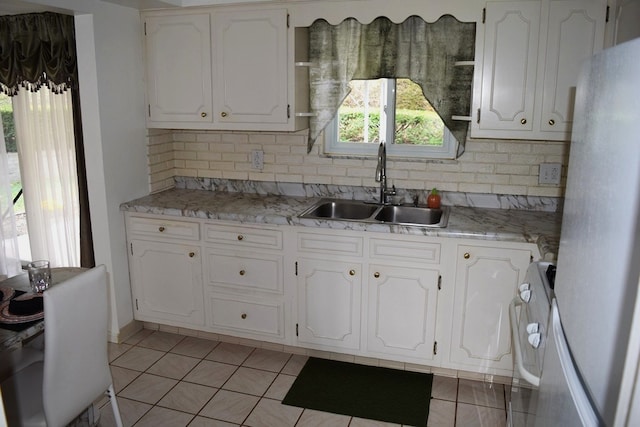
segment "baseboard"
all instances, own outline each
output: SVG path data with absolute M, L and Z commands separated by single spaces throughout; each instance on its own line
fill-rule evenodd
M 121 343 L 138 332 L 143 329 L 143 323 L 135 320 L 133 320 L 118 331 L 109 331 L 109 341 L 113 343 Z

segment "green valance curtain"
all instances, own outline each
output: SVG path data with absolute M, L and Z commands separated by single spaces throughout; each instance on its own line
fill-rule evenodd
M 77 67 L 74 20 L 73 16 L 46 12 L 48 13 L 9 15 L 0 16 L 0 90 L 10 96 L 15 95 L 21 86 L 31 91 L 36 91 L 43 85 L 47 85 L 55 94 L 67 89 L 77 87 Z
M 350 92 L 349 81 L 359 79 L 396 78 L 408 78 L 420 85 L 426 98 L 431 104 L 459 143 L 458 155 L 463 153 L 469 122 L 451 119 L 453 115 L 470 116 L 471 89 L 473 74 L 473 67 L 453 65 L 459 61 L 473 61 L 475 52 L 475 23 L 463 23 L 448 14 L 433 23 L 428 23 L 419 17 L 413 16 L 398 25 L 383 17 L 377 18 L 369 24 L 362 24 L 350 17 L 337 25 L 331 25 L 324 20 L 316 20 L 310 28 L 310 108 L 313 115 L 310 120 L 309 151 L 320 134 L 337 113 L 338 109 Z

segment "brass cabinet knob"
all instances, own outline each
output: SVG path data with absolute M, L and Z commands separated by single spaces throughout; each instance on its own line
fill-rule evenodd
M 242 241 L 244 239 L 243 235 L 238 235 L 237 238 L 237 240 Z
M 246 319 L 247 318 L 247 314 L 246 313 L 242 313 L 241 316 L 242 319 Z
M 195 252 L 190 252 L 189 255 L 189 257 L 193 258 L 194 256 L 195 258 Z
M 165 231 L 165 227 L 163 226 L 161 226 L 158 228 L 159 232 L 163 232 Z
M 353 269 L 349 271 L 349 275 L 352 276 L 356 275 L 355 274 L 355 269 L 354 271 Z
M 551 126 L 555 125 L 555 121 L 554 119 L 550 119 L 548 122 L 550 126 L 551 124 Z
M 228 114 L 225 112 L 221 112 L 221 117 L 227 117 Z
M 207 113 L 205 112 L 201 112 L 201 117 L 203 118 L 207 117 Z
M 376 278 L 379 278 L 380 277 L 380 273 L 379 272 L 375 272 L 373 276 Z
M 471 253 L 466 252 L 468 253 L 466 253 L 463 255 L 464 259 L 469 259 L 471 255 L 469 254 Z
M 522 118 L 520 121 L 521 124 L 524 125 L 528 122 L 527 121 L 526 118 Z
M 246 272 L 245 272 L 244 268 L 243 270 L 240 270 L 239 273 L 241 276 L 244 276 Z

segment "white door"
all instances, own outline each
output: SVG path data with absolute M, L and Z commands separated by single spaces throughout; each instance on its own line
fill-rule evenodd
M 480 114 L 478 125 L 480 130 L 504 130 L 527 131 L 533 130 L 536 75 L 540 18 L 540 1 L 519 1 L 517 2 L 487 2 L 484 43 L 484 55 L 482 67 L 482 80 Z
M 431 360 L 434 356 L 435 330 L 439 275 L 439 271 L 419 268 L 398 267 L 377 264 L 369 266 L 368 291 L 369 296 L 367 350 L 378 353 L 394 355 L 402 355 L 414 358 Z
M 360 263 L 320 260 L 300 259 L 298 263 L 298 321 L 297 328 L 298 342 L 306 344 L 314 344 L 315 348 L 328 348 L 332 347 L 354 349 L 360 349 L 360 338 L 362 267 Z
M 167 320 L 183 324 L 204 325 L 204 312 L 200 249 L 196 247 L 182 244 L 165 243 L 139 240 L 133 240 L 131 244 L 131 262 L 132 289 L 134 297 L 134 312 L 137 320 L 158 321 Z
M 569 139 L 573 116 L 573 108 L 575 97 L 575 89 L 582 64 L 595 53 L 602 49 L 604 38 L 605 19 L 606 7 L 598 0 L 579 0 L 559 1 L 550 1 L 546 48 L 544 78 L 544 83 L 542 89 L 542 106 L 540 130 L 544 132 L 564 132 L 564 139 Z
M 148 120 L 154 122 L 193 122 L 212 123 L 212 92 L 210 14 L 193 14 L 156 17 L 147 17 L 145 21 L 145 43 L 148 108 Z
M 508 371 L 512 369 L 512 350 L 509 313 L 509 305 L 516 293 L 517 286 L 524 277 L 531 258 L 531 251 L 505 248 L 459 245 L 457 253 L 455 288 L 455 301 L 450 356 L 453 362 L 474 367 L 481 372 L 490 372 L 493 368 Z
M 214 33 L 215 94 L 214 98 L 216 121 L 223 123 L 288 123 L 288 89 L 287 60 L 288 56 L 287 39 L 287 14 L 285 9 L 271 10 L 232 12 L 216 12 L 213 19 Z

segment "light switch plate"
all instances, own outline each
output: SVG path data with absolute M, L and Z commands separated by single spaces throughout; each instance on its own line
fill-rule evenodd
M 557 185 L 560 184 L 562 167 L 561 163 L 541 163 L 539 169 L 539 184 L 553 184 Z

